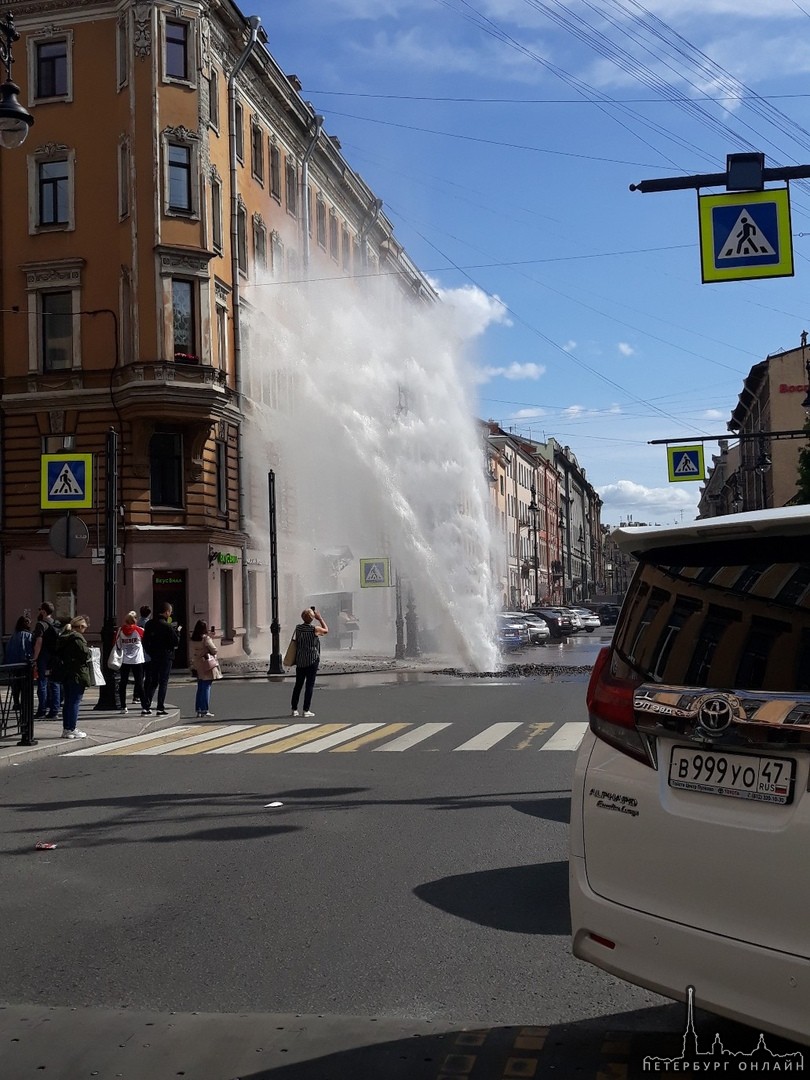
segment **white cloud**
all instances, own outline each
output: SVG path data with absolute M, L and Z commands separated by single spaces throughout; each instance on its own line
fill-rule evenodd
M 626 357 L 631 356 L 635 354 L 635 349 L 629 344 L 625 342 L 619 342 L 617 347 L 620 354 Z
M 455 328 L 462 338 L 469 339 L 480 336 L 490 325 L 512 326 L 506 306 L 497 295 L 487 293 L 482 289 L 474 285 L 445 289 L 435 281 L 430 281 L 449 311 L 455 316 Z
M 546 410 L 539 408 L 526 408 L 517 411 L 514 415 L 513 419 L 517 420 L 524 419 L 540 418 L 546 415 Z
M 563 410 L 563 416 L 567 418 L 575 418 L 581 416 L 586 411 L 583 405 L 572 405 Z
M 602 520 L 643 520 L 650 524 L 672 524 L 675 516 L 680 520 L 680 511 L 685 510 L 684 520 L 691 520 L 694 516 L 695 493 L 692 484 L 681 484 L 664 487 L 648 487 L 629 480 L 620 481 L 600 487 L 599 493 L 604 503 Z
M 702 413 L 702 418 L 712 420 L 721 420 L 728 414 L 719 410 L 713 409 L 707 409 Z
M 570 339 L 562 347 L 565 352 L 570 352 L 576 349 L 578 343 L 574 340 Z
M 513 362 L 511 365 L 498 367 L 490 366 L 482 368 L 479 381 L 484 382 L 497 377 L 515 381 L 522 380 L 537 380 L 545 373 L 546 369 L 543 365 L 530 362 L 522 363 Z

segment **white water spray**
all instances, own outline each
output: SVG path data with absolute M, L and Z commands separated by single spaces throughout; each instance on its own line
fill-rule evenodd
M 453 314 L 442 302 L 428 305 L 408 300 L 384 279 L 346 280 L 339 278 L 303 284 L 271 281 L 250 290 L 243 383 L 252 422 L 247 425 L 246 460 L 250 477 L 251 532 L 258 547 L 267 547 L 267 470 L 276 471 L 280 618 L 285 630 L 297 624 L 302 608 L 314 602 L 332 609 L 329 645 L 338 646 L 341 627 L 333 625 L 339 609 L 351 611 L 360 625 L 352 645 L 360 653 L 394 656 L 396 607 L 394 588 L 361 588 L 360 559 L 390 558 L 392 581 L 399 575 L 403 610 L 417 613 L 421 651 L 476 670 L 493 670 L 499 663 L 493 635 L 496 595 L 491 568 L 493 550 L 482 436 L 472 410 L 472 376 Z

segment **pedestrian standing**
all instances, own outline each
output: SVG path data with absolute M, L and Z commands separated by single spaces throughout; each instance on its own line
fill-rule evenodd
M 39 608 L 37 621 L 33 631 L 33 652 L 32 656 L 36 669 L 36 680 L 38 700 L 37 710 L 34 719 L 58 719 L 61 701 L 61 687 L 58 679 L 51 677 L 51 669 L 54 652 L 61 627 L 60 622 L 54 618 L 54 605 L 48 601 L 43 601 Z
M 206 623 L 202 620 L 198 620 L 194 627 L 191 637 L 191 652 L 190 665 L 197 678 L 197 690 L 195 702 L 196 715 L 198 718 L 215 716 L 209 711 L 212 684 L 214 680 L 221 679 L 222 675 L 217 658 L 217 651 L 214 641 L 208 633 Z
M 126 705 L 126 697 L 130 671 L 132 672 L 136 699 L 140 703 L 143 714 L 149 715 L 150 710 L 145 697 L 143 680 L 144 666 L 144 653 L 142 641 L 144 631 L 137 623 L 137 617 L 135 611 L 130 611 L 116 633 L 115 645 L 122 650 L 122 662 L 120 671 L 119 692 L 120 712 L 125 715 L 128 711 Z
M 152 608 L 148 605 L 142 605 L 139 610 L 139 616 L 137 620 L 137 624 L 141 629 L 145 629 L 147 622 L 151 619 L 152 613 Z M 144 650 L 143 687 L 144 694 L 147 694 L 148 689 L 150 666 L 150 658 Z M 140 699 L 134 686 L 132 704 L 136 705 L 140 703 Z
M 157 715 L 168 715 L 165 706 L 165 699 L 176 650 L 180 640 L 179 635 L 182 627 L 170 622 L 173 609 L 169 602 L 163 604 L 161 612 L 149 621 L 144 631 L 143 646 L 145 651 L 150 657 L 150 666 L 149 685 L 147 690 L 145 715 L 150 713 L 153 695 L 157 692 Z
M 91 657 L 90 649 L 84 636 L 89 625 L 89 619 L 83 615 L 76 615 L 58 637 L 55 650 L 55 658 L 59 664 L 64 692 L 62 706 L 63 728 L 62 739 L 80 739 L 86 737 L 86 733 L 77 728 L 78 715 L 84 692 L 91 683 L 90 671 Z
M 295 629 L 294 636 L 296 643 L 296 677 L 291 700 L 292 716 L 299 716 L 298 705 L 301 689 L 304 688 L 303 717 L 311 717 L 315 715 L 310 709 L 320 658 L 320 637 L 328 633 L 328 627 L 320 614 L 313 608 L 303 610 L 301 615 L 302 621 Z M 313 625 L 316 619 L 319 625 Z
M 6 646 L 4 658 L 5 664 L 22 664 L 30 662 L 33 657 L 33 636 L 31 632 L 31 619 L 26 615 L 21 615 L 17 621 L 14 632 L 11 636 Z M 12 674 L 11 680 L 12 697 L 15 711 L 19 708 L 20 690 L 23 680 L 18 674 Z

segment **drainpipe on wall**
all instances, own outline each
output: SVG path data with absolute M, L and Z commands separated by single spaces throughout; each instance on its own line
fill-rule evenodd
M 236 79 L 246 63 L 257 41 L 261 19 L 255 15 L 248 18 L 247 23 L 250 33 L 249 40 L 230 75 L 228 82 L 230 200 L 231 208 L 231 266 L 232 288 L 235 391 L 241 418 L 237 441 L 239 530 L 244 535 L 246 531 L 246 489 L 244 471 L 242 375 L 239 269 L 238 262 L 238 202 L 236 136 Z M 242 593 L 242 619 L 244 626 L 243 649 L 246 654 L 251 654 L 250 629 L 252 620 L 247 557 L 247 543 L 243 540 L 241 563 Z
M 324 121 L 323 115 L 315 115 L 311 122 L 312 135 L 311 140 L 303 156 L 301 168 L 302 244 L 304 275 L 308 276 L 310 257 L 310 210 L 308 194 L 308 168 L 310 159 L 318 142 Z

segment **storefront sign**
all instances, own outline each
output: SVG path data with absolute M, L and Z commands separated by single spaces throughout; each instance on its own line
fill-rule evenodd
M 232 554 L 217 552 L 217 562 L 221 564 L 233 565 L 238 563 L 239 556 Z
M 792 393 L 806 393 L 810 390 L 810 386 L 807 384 L 799 384 L 795 385 L 791 384 L 779 384 L 779 394 Z

